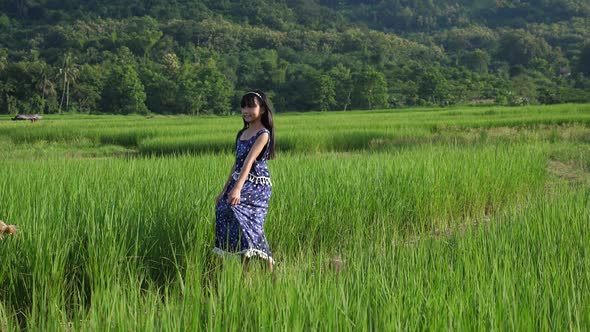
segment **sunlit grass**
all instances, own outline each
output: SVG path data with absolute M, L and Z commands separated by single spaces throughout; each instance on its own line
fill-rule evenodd
M 567 104 L 551 106 L 455 108 L 449 109 L 423 109 L 310 113 L 279 113 L 275 115 L 277 143 L 281 151 L 312 152 L 341 151 L 375 149 L 382 150 L 435 141 L 463 140 L 463 131 L 477 129 L 481 130 L 502 127 L 528 130 L 546 126 L 568 126 L 575 125 L 587 128 L 590 124 L 590 104 Z M 205 117 L 201 118 L 186 116 L 177 117 L 108 116 L 103 117 L 78 115 L 72 116 L 51 115 L 36 123 L 8 121 L 8 117 L 0 117 L 0 135 L 0 139 L 15 144 L 29 144 L 40 141 L 73 143 L 88 142 L 98 145 L 109 144 L 135 149 L 145 154 L 196 153 L 223 152 L 233 149 L 232 133 L 243 125 L 238 115 L 230 117 Z
M 0 330 L 289 330 L 531 330 L 587 330 L 590 326 L 590 187 L 583 181 L 589 174 L 588 105 L 563 105 L 555 107 L 432 109 L 324 114 L 278 114 L 277 119 L 278 158 L 270 163 L 274 187 L 265 229 L 278 266 L 274 275 L 265 271 L 263 264 L 254 264 L 251 273 L 245 276 L 238 260 L 227 260 L 221 268 L 211 251 L 214 231 L 214 201 L 233 162 L 232 141 L 241 124 L 240 118 L 142 117 L 49 117 L 38 123 L 0 122 L 0 219 L 19 226 L 19 234 L 0 242 Z M 339 255 L 345 263 L 339 272 L 330 262 Z M 571 168 L 563 169 L 551 169 L 556 161 Z

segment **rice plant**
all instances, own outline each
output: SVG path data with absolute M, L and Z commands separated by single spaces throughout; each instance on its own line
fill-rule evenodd
M 221 261 L 212 252 L 214 225 L 214 202 L 233 161 L 232 150 L 235 131 L 242 126 L 239 118 L 138 117 L 50 117 L 34 124 L 0 121 L 0 219 L 18 226 L 18 234 L 0 241 L 0 330 L 402 330 L 507 330 L 587 330 L 590 326 L 590 190 L 587 143 L 589 107 L 585 105 L 562 105 L 553 107 L 428 109 L 369 112 L 286 114 L 277 116 L 278 158 L 270 163 L 274 187 L 265 229 L 278 265 L 273 275 L 256 263 L 246 275 L 238 259 Z

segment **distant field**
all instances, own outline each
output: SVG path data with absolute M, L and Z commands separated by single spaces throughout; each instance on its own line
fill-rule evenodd
M 278 264 L 273 276 L 256 263 L 252 273 L 244 277 L 238 261 L 228 260 L 221 271 L 213 254 L 214 202 L 232 165 L 235 134 L 242 125 L 241 117 L 202 117 L 51 115 L 36 123 L 10 121 L 8 116 L 0 116 L 0 219 L 19 226 L 19 235 L 0 242 L 0 331 L 21 329 L 46 330 L 402 330 L 589 330 L 590 319 L 590 104 L 553 106 L 452 108 L 276 114 L 277 159 L 269 163 L 274 186 L 265 230 Z M 338 255 L 346 262 L 338 273 L 329 262 Z

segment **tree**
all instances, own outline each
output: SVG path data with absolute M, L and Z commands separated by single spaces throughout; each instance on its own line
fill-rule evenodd
M 101 97 L 101 92 L 104 84 L 105 74 L 105 65 L 93 65 L 85 64 L 80 67 L 80 72 L 79 79 L 73 92 L 73 99 L 76 100 L 79 111 L 84 112 L 92 112 L 96 111 Z
M 138 76 L 136 69 L 132 65 L 126 64 L 121 65 L 115 65 L 106 81 L 105 86 L 102 92 L 100 104 L 101 111 L 109 113 L 129 114 L 133 113 L 146 114 L 148 110 L 145 104 L 146 96 L 143 85 Z
M 123 31 L 121 43 L 125 45 L 135 54 L 141 56 L 146 57 L 155 44 L 159 41 L 163 34 L 159 29 L 157 21 L 149 16 L 143 17 L 134 17 L 127 21 Z
M 77 65 L 72 62 L 72 54 L 68 51 L 63 58 L 63 64 L 59 71 L 57 76 L 62 83 L 62 94 L 59 106 L 60 114 L 61 114 L 63 109 L 64 95 L 66 100 L 65 109 L 67 113 L 69 106 L 69 98 L 70 84 L 75 82 L 79 75 L 79 70 Z
M 181 79 L 176 76 L 167 75 L 165 71 L 158 70 L 158 68 L 151 68 L 146 66 L 142 66 L 142 81 L 144 82 L 146 95 L 146 105 L 150 111 L 162 114 L 171 114 L 186 113 L 182 107 L 183 96 L 179 91 L 179 84 L 181 83 Z
M 318 82 L 319 104 L 320 111 L 324 112 L 329 110 L 336 104 L 335 95 L 335 82 L 329 74 L 324 73 L 318 76 Z
M 8 66 L 8 61 L 7 57 L 8 51 L 4 48 L 0 48 L 0 113 L 5 113 L 5 114 L 9 113 L 7 100 L 10 93 L 13 93 L 14 87 L 12 83 L 8 81 L 8 78 L 5 72 Z
M 180 108 L 182 112 L 198 116 L 205 106 L 205 95 L 200 82 L 201 78 L 195 66 L 189 63 L 183 65 L 182 71 L 178 79 L 178 100 L 180 104 Z
M 0 73 L 1 73 L 5 70 L 8 65 L 8 50 L 5 48 L 0 48 Z
M 456 33 L 459 31 L 456 29 L 454 29 L 447 33 L 445 43 L 446 51 L 455 54 L 455 65 L 459 65 L 458 60 L 463 57 L 465 52 L 470 48 L 470 44 L 468 39 L 464 34 Z
M 384 74 L 369 66 L 359 72 L 353 74 L 354 80 L 353 78 L 355 88 L 352 95 L 353 99 L 353 105 L 357 107 L 366 108 L 370 109 L 388 106 L 388 90 Z
M 152 62 L 145 62 L 140 65 L 140 76 L 145 87 L 146 97 L 146 103 L 149 110 L 153 112 L 167 114 L 183 113 L 184 112 L 181 106 L 181 102 L 182 96 L 179 92 L 179 85 L 181 81 L 180 73 L 182 67 L 179 58 L 173 53 L 167 53 L 162 58 L 162 65 Z
M 16 112 L 13 107 L 14 103 L 14 97 L 11 95 L 15 92 L 16 88 L 15 83 L 10 80 L 0 80 L 0 102 L 1 100 L 0 109 L 0 113 L 7 114 L 11 114 Z
M 204 110 L 206 113 L 213 114 L 229 114 L 230 110 L 230 98 L 233 91 L 233 87 L 231 83 L 225 79 L 224 75 L 219 70 L 213 61 L 203 66 L 200 66 L 197 72 L 199 83 L 198 87 L 201 92 L 201 96 L 205 99 Z
M 50 78 L 56 76 L 52 74 L 52 68 L 43 61 L 36 61 L 31 65 L 31 69 L 34 71 L 35 89 L 41 93 L 41 98 L 40 109 L 42 114 L 53 109 L 56 108 L 56 100 L 57 94 L 56 89 L 56 84 Z
M 580 54 L 578 58 L 577 65 L 576 70 L 577 68 L 577 71 L 582 73 L 586 76 L 590 76 L 590 41 L 584 44 L 581 48 Z
M 522 105 L 529 104 L 536 99 L 536 93 L 537 93 L 533 79 L 529 76 L 525 74 L 521 74 L 512 78 L 512 84 L 513 90 L 517 94 L 509 96 L 508 102 L 513 105 Z
M 486 74 L 488 71 L 488 67 L 491 59 L 489 55 L 484 50 L 476 49 L 475 51 L 464 54 L 461 61 L 463 65 L 464 65 L 471 70 L 476 72 L 480 74 Z
M 316 110 L 319 106 L 319 101 L 318 88 L 317 84 L 319 75 L 318 71 L 311 66 L 304 64 L 298 64 L 289 66 L 286 83 L 280 87 L 280 95 L 282 95 L 285 101 L 283 105 L 279 105 L 285 109 L 301 111 L 310 110 Z
M 243 52 L 240 57 L 240 64 L 237 70 L 237 75 L 238 79 L 237 83 L 238 87 L 256 87 L 263 90 L 271 90 L 278 85 L 283 84 L 286 78 L 286 71 L 287 63 L 280 60 L 276 50 L 260 49 L 248 52 Z
M 448 85 L 447 81 L 440 71 L 435 67 L 430 67 L 422 74 L 419 80 L 418 93 L 421 98 L 430 102 L 435 103 L 443 104 L 447 102 L 449 95 Z
M 530 61 L 536 57 L 544 58 L 550 54 L 551 48 L 543 38 L 533 36 L 533 35 L 523 30 L 511 30 L 501 35 L 499 42 L 499 48 L 497 54 L 498 58 L 506 61 L 512 65 L 528 65 Z
M 555 104 L 561 102 L 561 96 L 559 92 L 555 87 L 541 87 L 537 89 L 537 97 L 540 103 L 545 104 Z
M 223 75 L 215 65 L 214 61 L 210 61 L 203 65 L 196 65 L 185 63 L 178 80 L 179 88 L 179 94 L 178 98 L 181 104 L 182 111 L 196 116 L 202 113 L 213 114 L 228 114 L 230 110 L 230 98 L 233 88 L 230 82 L 227 81 Z
M 335 92 L 334 98 L 335 100 L 335 105 L 340 106 L 345 112 L 351 102 L 351 96 L 353 87 L 352 76 L 350 69 L 346 67 L 341 63 L 339 63 L 330 70 L 329 74 L 332 78 L 335 84 L 334 88 Z

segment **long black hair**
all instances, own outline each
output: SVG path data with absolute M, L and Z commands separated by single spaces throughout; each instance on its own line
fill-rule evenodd
M 275 136 L 272 111 L 272 106 L 266 94 L 262 91 L 256 89 L 246 93 L 242 98 L 240 105 L 242 108 L 247 107 L 254 107 L 258 104 L 264 112 L 262 113 L 261 121 L 264 127 L 269 130 L 270 134 L 270 139 L 268 147 L 268 160 L 275 159 Z M 244 126 L 238 134 L 238 138 L 242 132 L 249 127 L 249 124 L 243 119 Z

